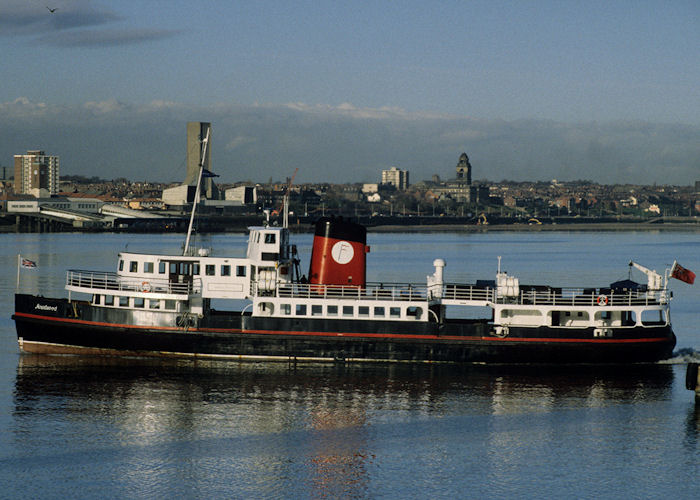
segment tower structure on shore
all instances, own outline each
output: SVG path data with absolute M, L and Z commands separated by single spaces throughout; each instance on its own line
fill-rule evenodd
M 457 179 L 459 181 L 466 182 L 467 185 L 471 186 L 472 182 L 472 167 L 469 161 L 467 154 L 463 152 L 460 156 L 457 166 L 456 165 Z
M 219 199 L 218 190 L 210 174 L 211 152 L 211 123 L 207 122 L 187 122 L 187 129 L 186 177 L 184 184 L 191 186 L 196 186 L 199 173 L 200 164 L 202 164 L 204 169 L 204 174 L 202 177 L 202 195 L 207 199 Z M 208 143 L 205 149 L 203 142 L 208 136 Z
M 14 192 L 18 194 L 30 194 L 36 197 L 44 197 L 57 194 L 59 190 L 59 156 L 46 155 L 44 151 L 40 150 L 30 150 L 24 155 L 14 155 Z
M 183 206 L 194 202 L 200 166 L 203 165 L 200 200 L 218 200 L 220 197 L 218 189 L 213 181 L 214 174 L 210 171 L 211 159 L 211 146 L 212 142 L 211 123 L 207 122 L 187 122 L 187 129 L 186 169 L 184 183 L 164 190 L 162 198 L 165 204 L 171 206 Z M 204 139 L 208 140 L 205 148 Z

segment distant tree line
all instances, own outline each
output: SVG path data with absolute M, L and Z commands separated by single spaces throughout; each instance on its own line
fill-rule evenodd
M 114 183 L 129 183 L 130 181 L 125 178 L 112 179 L 112 180 L 103 179 L 97 176 L 88 177 L 80 175 L 61 175 L 61 181 L 68 181 L 79 184 L 87 184 Z

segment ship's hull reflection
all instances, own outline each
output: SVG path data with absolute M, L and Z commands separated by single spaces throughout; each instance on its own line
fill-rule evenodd
M 525 366 L 489 365 L 445 366 L 401 365 L 288 365 L 272 363 L 191 362 L 159 360 L 22 355 L 19 359 L 14 390 L 13 428 L 18 439 L 26 440 L 26 446 L 40 448 L 44 439 L 35 434 L 57 418 L 69 420 L 73 435 L 57 435 L 77 451 L 99 445 L 120 450 L 98 452 L 111 456 L 117 465 L 109 472 L 125 484 L 125 493 L 142 484 L 151 484 L 151 494 L 168 494 L 168 484 L 215 482 L 223 485 L 228 474 L 249 479 L 250 493 L 279 495 L 285 491 L 306 496 L 366 496 L 370 491 L 380 441 L 405 439 L 406 432 L 433 433 L 433 424 L 446 426 L 445 436 L 459 431 L 464 416 L 478 423 L 501 415 L 509 419 L 567 410 L 602 408 L 633 402 L 658 401 L 668 398 L 675 377 L 672 366 L 652 364 L 616 366 Z M 484 440 L 492 443 L 490 450 L 498 450 L 508 435 L 491 431 L 487 425 L 482 429 Z M 199 464 L 189 470 L 194 477 L 180 477 L 179 467 L 167 467 L 168 462 Z M 230 486 L 245 492 L 245 482 Z M 510 459 L 504 454 L 495 460 Z

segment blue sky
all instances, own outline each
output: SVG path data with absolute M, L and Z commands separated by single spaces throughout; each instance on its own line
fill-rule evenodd
M 139 152 L 157 176 L 169 176 L 183 158 L 185 121 L 198 120 L 213 122 L 213 154 L 230 173 L 226 181 L 287 174 L 299 166 L 301 181 L 321 181 L 331 171 L 338 181 L 371 181 L 375 171 L 393 164 L 414 170 L 415 181 L 437 173 L 450 178 L 460 152 L 465 149 L 484 178 L 588 178 L 601 182 L 619 182 L 632 175 L 645 182 L 690 184 L 700 176 L 700 1 L 619 1 L 615 2 L 539 1 L 365 2 L 177 1 L 0 0 L 0 50 L 3 62 L 0 115 L 11 136 L 0 140 L 0 164 L 10 165 L 12 155 L 37 146 L 61 155 L 63 173 L 109 170 L 131 176 L 142 171 Z M 74 135 L 88 136 L 97 151 L 84 147 Z M 113 162 L 94 163 L 94 156 L 112 156 Z M 164 149 L 159 156 L 149 150 L 155 143 Z M 601 143 L 616 163 L 609 165 Z M 141 136 L 163 136 L 146 142 Z M 134 152 L 121 153 L 128 143 Z

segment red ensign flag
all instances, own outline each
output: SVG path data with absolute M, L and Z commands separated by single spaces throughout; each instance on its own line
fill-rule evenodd
M 689 284 L 693 284 L 696 276 L 693 272 L 681 266 L 675 261 L 671 271 L 671 277 L 678 279 Z

